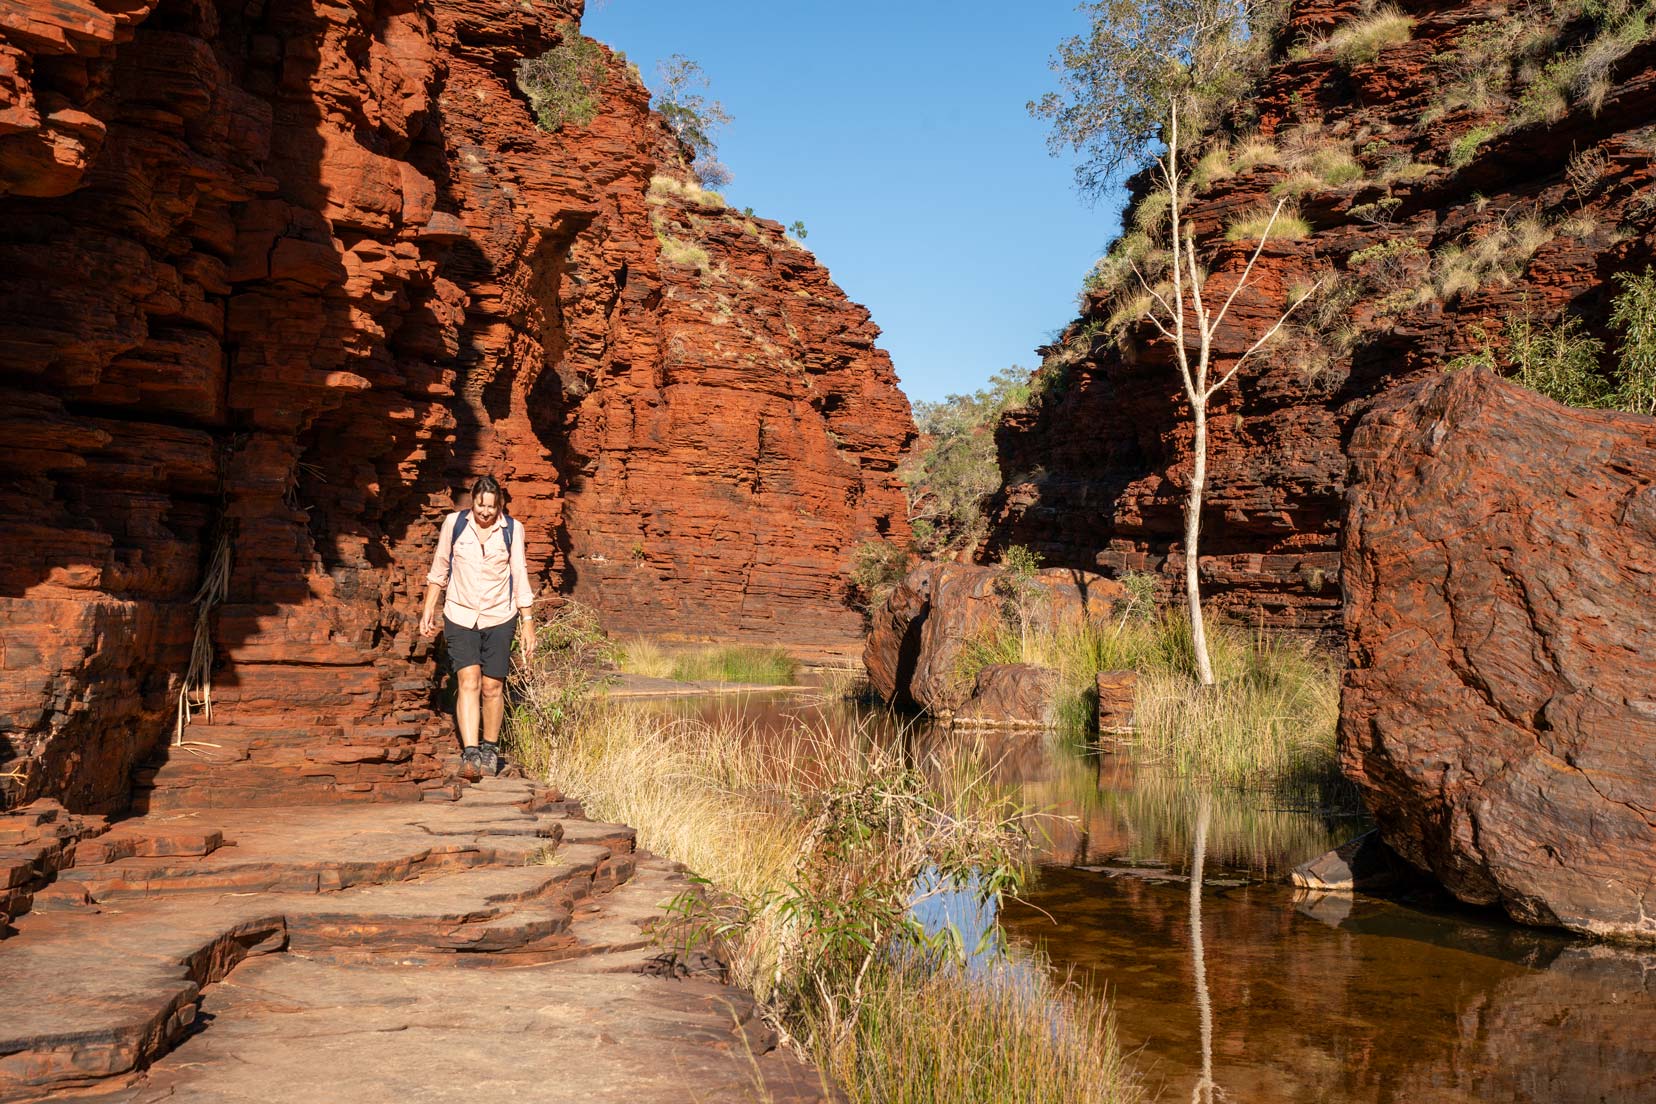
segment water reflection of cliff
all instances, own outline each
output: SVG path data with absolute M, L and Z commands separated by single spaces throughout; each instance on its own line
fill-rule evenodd
M 1457 917 L 1433 917 L 1389 903 L 1363 900 L 1335 927 L 1296 910 L 1288 890 L 1269 884 L 1204 891 L 1205 963 L 1214 1012 L 1214 1077 L 1230 1101 L 1468 1104 L 1479 1102 L 1650 1104 L 1656 1093 L 1656 959 Z M 1186 1099 L 1197 1078 L 1201 1054 L 1190 955 L 1186 885 L 1076 871 L 1050 871 L 1033 902 L 1055 919 L 1013 905 L 1005 916 L 1013 937 L 1045 941 L 1056 963 L 1073 963 L 1114 1000 L 1124 1047 L 1139 1048 L 1150 1085 Z

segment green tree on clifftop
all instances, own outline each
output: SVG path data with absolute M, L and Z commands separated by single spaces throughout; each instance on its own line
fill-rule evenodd
M 1051 66 L 1059 76 L 1060 89 L 1028 104 L 1030 113 L 1050 124 L 1048 144 L 1055 156 L 1069 150 L 1077 155 L 1075 170 L 1078 189 L 1092 200 L 1148 164 L 1156 147 L 1164 142 L 1170 107 L 1177 102 L 1187 135 L 1198 133 L 1216 121 L 1223 108 L 1239 100 L 1260 68 L 1268 48 L 1269 32 L 1282 18 L 1283 0 L 1090 0 L 1078 9 L 1089 16 L 1090 31 L 1061 42 Z
M 732 178 L 729 169 L 716 159 L 715 131 L 733 121 L 718 101 L 710 100 L 700 89 L 707 89 L 709 81 L 699 64 L 681 54 L 675 54 L 657 66 L 660 87 L 655 94 L 655 105 L 674 137 L 689 153 L 692 171 L 705 188 L 718 188 L 729 184 Z

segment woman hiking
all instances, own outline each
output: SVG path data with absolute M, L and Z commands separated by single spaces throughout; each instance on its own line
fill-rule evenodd
M 457 675 L 456 723 L 463 747 L 459 775 L 470 782 L 498 773 L 501 763 L 498 744 L 504 709 L 504 685 L 509 673 L 511 644 L 515 631 L 526 657 L 533 656 L 535 641 L 530 610 L 535 598 L 526 569 L 524 530 L 504 511 L 504 493 L 494 477 L 485 474 L 472 483 L 470 507 L 445 516 L 431 569 L 420 624 L 421 635 L 430 636 L 437 630 L 437 599 L 446 586 L 442 623 L 447 650 Z

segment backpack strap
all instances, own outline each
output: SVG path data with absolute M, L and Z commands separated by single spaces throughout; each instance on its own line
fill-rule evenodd
M 515 579 L 515 573 L 510 566 L 510 559 L 514 528 L 513 518 L 509 514 L 504 516 L 504 532 L 508 555 L 508 591 L 509 601 L 514 601 Z
M 451 548 L 456 543 L 470 521 L 469 510 L 463 510 L 458 513 L 451 536 Z M 514 521 L 510 515 L 504 515 L 504 536 L 509 558 L 514 534 Z M 515 598 L 515 579 L 509 565 L 508 578 L 508 590 L 509 602 Z

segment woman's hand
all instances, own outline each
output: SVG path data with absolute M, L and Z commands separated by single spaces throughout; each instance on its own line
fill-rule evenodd
M 536 637 L 532 621 L 526 612 L 519 612 L 518 633 L 520 646 L 523 656 L 526 661 L 533 659 L 536 648 Z

